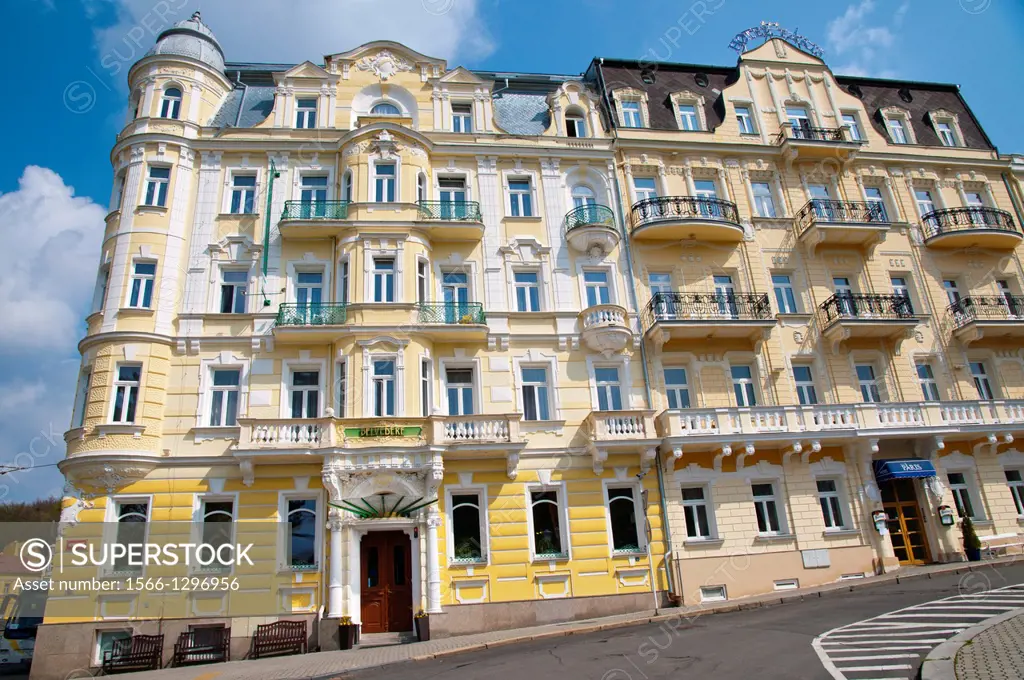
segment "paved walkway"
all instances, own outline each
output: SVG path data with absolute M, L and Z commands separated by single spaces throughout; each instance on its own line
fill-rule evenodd
M 997 624 L 978 634 L 970 643 L 963 646 L 955 656 L 955 672 L 958 680 L 1018 680 L 1024 677 L 1024 613 Z

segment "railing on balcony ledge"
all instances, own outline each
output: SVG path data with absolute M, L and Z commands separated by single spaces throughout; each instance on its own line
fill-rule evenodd
M 588 330 L 593 328 L 610 327 L 625 327 L 627 323 L 627 314 L 625 309 L 617 305 L 604 304 L 590 307 L 586 309 L 581 313 L 583 330 Z
M 568 212 L 563 219 L 563 226 L 566 233 L 576 228 L 586 226 L 600 226 L 615 229 L 615 220 L 613 211 L 606 206 L 594 204 L 579 206 Z
M 656 438 L 656 434 L 651 411 L 620 410 L 622 411 L 594 411 L 588 416 L 590 430 L 595 441 L 604 441 Z
M 453 302 L 422 302 L 417 304 L 417 317 L 418 323 L 429 324 L 469 324 L 486 324 L 486 316 L 484 312 L 482 303 L 470 302 L 463 303 Z
M 338 200 L 334 201 L 313 201 L 289 200 L 285 202 L 284 208 L 280 220 L 343 220 L 347 218 L 348 214 L 349 201 Z
M 797 213 L 796 220 L 801 233 L 816 223 L 871 223 L 886 226 L 889 222 L 883 205 L 879 203 L 858 202 L 818 199 L 812 199 Z
M 886 320 L 910 320 L 914 318 L 913 309 L 909 298 L 902 295 L 873 295 L 837 293 L 826 300 L 819 309 L 823 329 L 840 319 Z
M 702 219 L 720 221 L 739 225 L 739 216 L 736 204 L 721 199 L 698 196 L 667 196 L 644 199 L 634 204 L 631 209 L 631 222 L 634 228 L 655 221 L 669 219 Z
M 923 215 L 922 220 L 926 239 L 952 232 L 984 229 L 1005 231 L 1020 234 L 1011 214 L 1005 211 L 993 208 L 981 206 L 973 206 L 935 210 Z
M 310 419 L 250 420 L 242 430 L 241 448 L 286 449 L 332 447 L 335 442 L 333 419 L 328 418 Z
M 321 326 L 340 325 L 345 323 L 347 314 L 347 303 L 300 304 L 292 303 L 286 303 L 280 305 L 276 321 L 276 326 Z
M 824 128 L 799 125 L 793 125 L 788 123 L 783 125 L 775 140 L 776 145 L 780 145 L 787 139 L 803 141 L 838 142 L 851 142 L 847 136 L 845 128 Z
M 642 313 L 642 320 L 645 331 L 659 321 L 690 321 L 709 320 L 742 321 L 760 321 L 773 319 L 768 294 L 703 294 L 665 293 L 661 292 L 654 295 Z
M 976 296 L 965 297 L 947 307 L 947 319 L 954 331 L 976 321 L 1018 321 L 1024 323 L 1024 296 L 1007 295 L 1003 296 L 990 297 Z
M 505 415 L 480 414 L 477 415 L 449 416 L 445 418 L 443 429 L 445 442 L 450 444 L 468 442 L 513 442 L 518 441 L 518 420 Z
M 456 221 L 482 222 L 482 218 L 479 203 L 474 201 L 448 201 L 420 200 L 418 204 L 420 215 L 425 220 Z

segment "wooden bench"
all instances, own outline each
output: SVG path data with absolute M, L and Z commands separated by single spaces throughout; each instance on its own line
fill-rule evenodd
M 104 674 L 150 670 L 158 670 L 162 665 L 163 645 L 164 635 L 133 635 L 129 638 L 114 640 L 110 650 L 104 652 L 101 669 Z
M 307 634 L 305 621 L 289 621 L 285 620 L 267 624 L 258 625 L 253 637 L 252 658 L 287 654 L 306 653 L 307 649 Z
M 199 664 L 221 662 L 230 660 L 230 628 L 219 627 L 217 628 L 200 628 L 180 633 L 177 641 L 174 646 L 172 665 L 176 667 Z
M 982 536 L 978 537 L 982 544 L 983 554 L 990 558 L 997 556 L 997 552 L 1002 555 L 1007 555 L 1007 548 L 1017 548 L 1024 552 L 1024 536 L 1016 534 L 996 534 L 998 535 Z

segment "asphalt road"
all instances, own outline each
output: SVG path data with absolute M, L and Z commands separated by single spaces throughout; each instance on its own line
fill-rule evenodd
M 810 644 L 816 636 L 830 629 L 931 600 L 1024 583 L 1024 563 L 961 574 L 906 580 L 779 606 L 698 617 L 695 621 L 665 622 L 502 647 L 422 662 L 413 662 L 343 675 L 347 679 L 429 680 L 456 676 L 460 680 L 546 680 L 553 677 L 563 680 L 648 680 L 713 677 L 717 680 L 831 680 Z

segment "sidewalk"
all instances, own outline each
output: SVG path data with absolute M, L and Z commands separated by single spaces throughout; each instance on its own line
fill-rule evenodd
M 618 616 L 546 625 L 523 629 L 504 630 L 393 646 L 318 653 L 179 668 L 172 668 L 121 675 L 127 680 L 315 680 L 335 677 L 345 672 L 375 668 L 403 662 L 425 660 L 446 655 L 487 649 L 503 645 L 579 634 L 662 621 L 685 619 L 692 621 L 705 615 L 771 606 L 813 598 L 823 597 L 888 583 L 952 573 L 982 572 L 993 566 L 1021 561 L 1020 555 L 977 563 L 960 563 L 901 569 L 896 573 L 787 592 L 784 596 L 777 593 L 712 605 L 639 612 Z M 986 579 L 979 573 L 978 582 Z M 1024 676 L 1017 674 L 1008 677 L 1019 678 Z
M 921 680 L 1018 680 L 1024 677 L 1024 610 L 1017 609 L 974 626 L 935 648 L 927 657 L 921 668 Z

